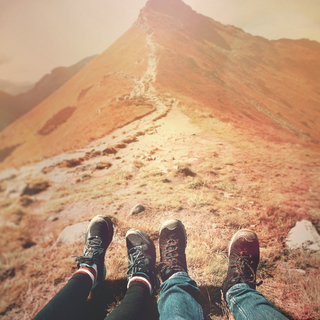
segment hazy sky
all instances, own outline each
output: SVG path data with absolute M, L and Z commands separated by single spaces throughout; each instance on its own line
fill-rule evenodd
M 17 82 L 26 81 L 34 82 L 57 66 L 69 66 L 88 56 L 101 53 L 129 28 L 137 18 L 140 10 L 148 0 L 4 0 L 0 0 L 0 80 L 8 80 Z M 245 31 L 254 35 L 260 35 L 269 39 L 289 38 L 294 39 L 306 38 L 320 42 L 320 0 L 185 0 L 184 2 L 198 12 L 210 17 L 225 24 L 230 24 L 241 28 Z

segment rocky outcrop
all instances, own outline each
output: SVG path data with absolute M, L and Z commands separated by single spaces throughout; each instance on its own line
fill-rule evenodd
M 62 245 L 60 244 L 70 245 L 76 243 L 84 242 L 85 237 L 85 233 L 89 224 L 88 220 L 84 222 L 79 223 L 69 226 L 67 226 L 60 234 L 57 239 L 55 243 L 55 245 Z
M 286 240 L 286 245 L 291 249 L 301 249 L 315 251 L 320 252 L 320 236 L 317 231 L 311 222 L 306 220 L 303 220 L 296 223 L 295 227 L 291 229 Z

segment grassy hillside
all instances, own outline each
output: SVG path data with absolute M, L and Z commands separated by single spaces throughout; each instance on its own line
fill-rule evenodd
M 9 198 L 4 197 L 4 192 L 10 183 L 25 181 L 25 177 L 18 177 L 2 182 L 1 219 L 4 223 L 1 227 L 2 238 L 1 247 L 5 250 L 1 256 L 2 292 L 1 311 L 6 319 L 14 319 L 17 312 L 30 318 L 64 285 L 76 267 L 72 257 L 82 252 L 83 244 L 55 247 L 55 240 L 65 226 L 81 221 L 89 220 L 98 213 L 110 216 L 116 227 L 115 237 L 106 255 L 107 277 L 99 296 L 93 294 L 87 308 L 95 308 L 97 317 L 102 319 L 121 299 L 125 292 L 125 274 L 127 266 L 125 242 L 125 233 L 129 228 L 136 227 L 145 230 L 157 244 L 159 226 L 166 218 L 180 218 L 186 226 L 188 236 L 187 261 L 190 275 L 196 280 L 202 292 L 200 301 L 210 319 L 222 319 L 220 290 L 227 270 L 227 247 L 233 233 L 240 228 L 250 228 L 258 234 L 261 246 L 261 259 L 258 276 L 264 282 L 258 289 L 291 319 L 317 319 L 319 315 L 319 255 L 306 252 L 288 250 L 284 245 L 286 235 L 295 222 L 303 218 L 311 220 L 319 230 L 319 160 L 318 153 L 295 144 L 264 141 L 258 138 L 253 142 L 245 140 L 240 129 L 230 130 L 230 124 L 209 118 L 186 109 L 182 109 L 191 119 L 174 108 L 163 118 L 154 122 L 154 126 L 148 129 L 134 141 L 119 148 L 117 154 L 106 156 L 112 167 L 103 170 L 91 169 L 83 171 L 83 166 L 56 168 L 46 173 L 30 175 L 26 181 L 48 181 L 50 187 L 37 195 L 27 197 L 34 202 L 24 207 L 25 197 Z M 128 216 L 131 208 L 139 202 L 146 207 L 146 211 L 136 216 Z M 302 275 L 294 269 L 302 269 L 306 273 Z M 99 162 L 106 158 L 96 157 L 94 161 Z

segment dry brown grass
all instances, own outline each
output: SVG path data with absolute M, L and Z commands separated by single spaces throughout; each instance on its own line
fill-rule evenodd
M 65 283 L 75 267 L 70 256 L 81 253 L 82 245 L 53 249 L 52 245 L 62 228 L 83 218 L 65 218 L 64 222 L 50 232 L 33 246 L 24 250 L 18 237 L 25 233 L 25 241 L 28 237 L 28 225 L 44 223 L 47 216 L 54 213 L 61 214 L 67 208 L 86 201 L 104 206 L 103 212 L 112 213 L 111 217 L 116 227 L 115 238 L 108 250 L 106 261 L 108 271 L 107 282 L 112 286 L 116 285 L 123 289 L 117 293 L 117 297 L 110 298 L 104 308 L 112 310 L 123 296 L 125 288 L 126 252 L 124 236 L 127 230 L 132 227 L 138 227 L 147 232 L 157 244 L 159 226 L 164 219 L 174 217 L 181 219 L 186 225 L 188 236 L 187 258 L 190 274 L 197 282 L 201 291 L 200 301 L 210 319 L 222 319 L 220 289 L 227 270 L 227 248 L 229 240 L 235 231 L 243 227 L 249 227 L 257 232 L 261 242 L 261 260 L 258 277 L 266 282 L 258 289 L 291 319 L 315 319 L 318 312 L 315 302 L 318 298 L 318 274 L 319 256 L 286 251 L 283 246 L 284 237 L 289 229 L 299 217 L 305 217 L 307 212 L 294 206 L 296 202 L 289 203 L 293 194 L 310 207 L 308 214 L 310 218 L 316 220 L 319 214 L 312 200 L 303 193 L 294 193 L 295 189 L 292 185 L 293 177 L 288 169 L 281 167 L 282 162 L 277 153 L 264 154 L 264 158 L 248 159 L 237 147 L 225 157 L 222 150 L 215 151 L 219 155 L 196 165 L 186 162 L 160 164 L 138 160 L 131 161 L 139 170 L 135 172 L 120 171 L 112 167 L 106 171 L 97 171 L 92 174 L 91 179 L 76 184 L 71 182 L 62 186 L 51 186 L 51 199 L 42 205 L 42 214 L 33 215 L 31 209 L 18 207 L 13 199 L 3 199 L 1 203 L 1 218 L 13 224 L 1 227 L 1 231 L 7 242 L 1 246 L 11 249 L 1 255 L 1 271 L 5 278 L 0 285 L 5 294 L 1 306 L 1 311 L 6 313 L 10 320 L 11 309 L 16 310 L 22 308 L 30 316 L 34 315 L 45 302 Z M 147 211 L 138 217 L 126 218 L 131 205 L 141 202 L 147 207 Z M 306 270 L 306 274 L 302 276 L 291 271 L 288 279 L 288 271 L 296 268 Z M 179 168 L 188 168 L 195 176 L 179 173 Z M 303 290 L 303 305 L 299 304 L 298 293 Z M 277 179 L 276 174 L 287 175 L 281 182 Z M 38 295 L 46 289 L 46 294 L 39 299 Z M 297 167 L 294 159 L 290 166 Z M 44 270 L 43 264 L 52 266 Z M 15 276 L 10 273 L 14 268 Z M 88 219 L 96 214 L 92 212 Z M 273 189 L 273 195 L 268 194 Z

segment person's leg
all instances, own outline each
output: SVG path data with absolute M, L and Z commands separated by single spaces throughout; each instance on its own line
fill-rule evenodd
M 57 319 L 62 320 L 81 319 L 84 305 L 91 290 L 104 281 L 105 273 L 104 259 L 106 250 L 111 242 L 113 235 L 113 226 L 110 219 L 99 215 L 93 218 L 88 226 L 85 237 L 85 245 L 82 256 L 75 258 L 78 263 L 78 269 L 68 282 L 44 307 L 35 317 L 34 320 L 49 320 Z
M 70 319 L 81 319 L 84 304 L 86 301 L 91 289 L 92 285 L 92 280 L 90 276 L 86 274 L 82 274 L 78 273 L 73 275 L 73 276 L 63 288 L 54 296 L 34 318 L 34 320 L 48 320 L 61 319 L 65 320 Z
M 205 316 L 202 308 L 196 300 L 200 292 L 195 281 L 188 277 L 185 251 L 187 240 L 185 229 L 181 221 L 177 220 L 168 220 L 161 225 L 159 241 L 160 251 L 160 274 L 163 282 L 161 286 L 160 298 L 158 304 L 158 308 L 160 316 L 160 320 L 171 319 L 180 320 L 204 320 Z
M 223 294 L 226 301 L 236 320 L 243 319 L 247 320 L 256 319 L 266 320 L 271 319 L 277 320 L 280 319 L 288 319 L 282 315 L 273 304 L 264 297 L 260 292 L 256 291 L 256 272 L 259 262 L 259 258 L 260 254 L 258 237 L 253 231 L 244 229 L 237 232 L 233 237 L 230 243 L 229 250 L 229 265 L 227 275 L 222 288 Z
M 280 313 L 277 308 L 260 293 L 246 284 L 241 283 L 235 285 L 228 290 L 226 298 L 228 305 L 234 316 L 236 320 L 241 319 L 259 319 L 264 320 L 271 319 L 275 320 L 288 319 Z
M 156 255 L 154 243 L 147 234 L 140 230 L 136 229 L 130 229 L 126 235 L 126 240 L 128 252 L 128 269 L 127 273 L 128 281 L 127 291 L 125 296 L 120 305 L 115 308 L 105 320 L 116 320 L 123 319 L 128 320 L 145 319 L 149 319 L 148 314 L 150 297 L 157 283 L 157 279 L 155 273 L 155 265 Z
M 195 281 L 190 278 L 186 272 L 177 272 L 168 279 L 162 283 L 161 288 L 160 298 L 158 304 L 158 308 L 161 320 L 169 319 L 182 320 L 187 320 L 192 319 L 196 320 L 201 320 L 205 319 L 204 313 L 202 308 L 196 300 L 200 292 Z

